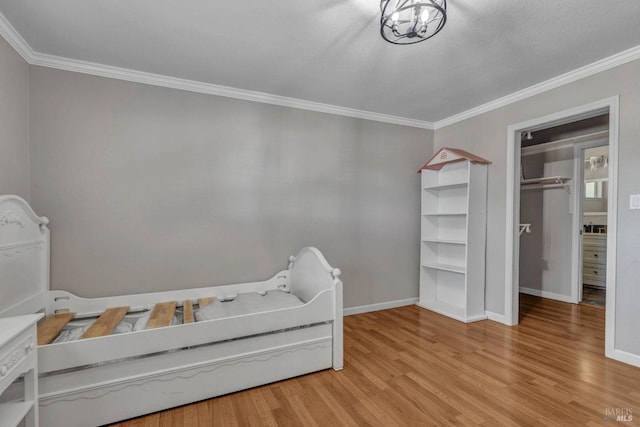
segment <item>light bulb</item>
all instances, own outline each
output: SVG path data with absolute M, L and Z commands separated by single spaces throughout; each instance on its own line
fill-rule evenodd
M 425 7 L 421 14 L 421 18 L 422 22 L 427 22 L 429 18 L 429 10 L 426 8 Z
M 396 24 L 399 19 L 399 14 L 400 13 L 396 12 L 394 13 L 393 13 L 391 17 L 392 21 L 396 22 Z

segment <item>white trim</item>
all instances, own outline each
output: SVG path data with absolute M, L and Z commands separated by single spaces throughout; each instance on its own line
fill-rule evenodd
M 519 240 L 517 245 L 514 240 L 515 236 L 519 236 L 519 230 L 514 229 L 519 226 L 519 206 L 520 202 L 519 192 L 516 193 L 516 183 L 520 181 L 521 169 L 520 162 L 516 162 L 516 156 L 520 157 L 521 147 L 521 139 L 516 137 L 525 126 L 513 125 L 508 127 L 507 143 L 506 188 L 506 222 L 505 245 L 505 283 L 504 316 L 506 320 L 505 324 L 512 326 L 518 324 L 519 317 L 518 312 L 518 293 L 514 291 L 514 279 L 518 284 L 519 266 L 519 262 L 515 262 L 519 257 Z M 516 174 L 518 178 L 516 181 Z
M 635 60 L 640 58 L 640 45 L 595 62 L 518 91 L 455 115 L 449 117 L 441 120 L 434 123 L 435 131 L 442 128 L 505 106 L 576 81 L 581 79 Z
M 35 52 L 4 16 L 0 12 L 0 33 L 7 41 L 23 58 L 28 64 L 109 78 L 187 91 L 225 97 L 317 112 L 418 128 L 433 130 L 435 125 L 431 122 L 327 104 L 219 85 L 167 76 L 67 58 Z
M 525 130 L 536 130 L 580 120 L 609 112 L 609 135 L 610 164 L 615 161 L 617 166 L 617 158 L 613 159 L 611 150 L 613 145 L 617 145 L 617 128 L 618 124 L 617 115 L 618 95 L 598 101 L 538 118 L 508 126 L 507 131 L 506 206 L 505 259 L 505 315 L 509 325 L 516 325 L 518 321 L 518 293 L 514 290 L 519 288 L 519 262 L 519 238 L 518 227 L 520 212 L 520 197 L 519 186 L 515 186 L 520 179 L 520 166 L 521 144 L 519 133 Z M 615 257 L 615 251 L 607 251 L 607 258 L 608 265 L 614 265 L 609 257 L 613 254 Z M 609 174 L 613 175 L 614 169 L 610 165 Z M 611 205 L 612 196 L 608 201 Z M 610 237 L 613 232 L 607 233 Z
M 629 364 L 640 367 L 640 356 L 635 354 L 616 349 L 614 349 L 610 357 L 621 362 Z
M 574 230 L 572 234 L 573 241 L 572 244 L 572 292 L 575 297 L 575 302 L 581 302 L 583 293 L 583 237 L 582 232 L 584 224 L 584 216 L 590 214 L 584 212 L 583 200 L 584 190 L 584 172 L 585 168 L 584 159 L 584 151 L 590 148 L 599 147 L 608 145 L 608 131 L 605 136 L 595 136 L 590 140 L 583 140 L 575 144 L 573 148 L 574 154 L 574 178 L 573 182 L 574 192 L 574 211 L 573 224 Z M 607 216 L 606 211 L 602 215 Z
M 571 296 L 564 295 L 546 291 L 524 287 L 520 287 L 519 292 L 524 294 L 536 296 L 555 300 L 568 303 L 577 303 L 573 301 Z
M 504 315 L 488 311 L 485 311 L 486 316 L 488 320 L 490 320 L 498 322 L 504 324 L 508 324 L 507 321 L 506 317 Z
M 583 287 L 583 244 L 582 235 L 584 222 L 583 209 L 584 179 L 584 165 L 582 151 L 582 147 L 608 144 L 608 131 L 606 137 L 594 137 L 594 140 L 576 143 L 573 148 L 573 179 L 572 183 L 573 191 L 571 195 L 572 201 L 572 235 L 571 249 L 572 253 L 571 257 L 572 261 L 571 266 L 571 294 L 572 302 L 577 303 L 582 302 Z
M 45 54 L 35 53 L 31 59 L 30 64 L 35 65 L 127 81 L 193 92 L 219 96 L 310 111 L 400 125 L 425 129 L 434 129 L 434 124 L 430 122 L 344 107 L 248 90 L 167 76 L 83 61 L 64 58 Z
M 28 63 L 30 63 L 30 58 L 33 56 L 34 52 L 30 45 L 28 44 L 11 24 L 4 16 L 1 12 L 0 15 L 0 34 L 17 52 Z
M 436 130 L 530 97 L 640 58 L 640 45 L 513 93 L 436 122 L 432 122 L 337 106 L 253 91 L 149 73 L 35 52 L 4 16 L 0 12 L 0 33 L 7 41 L 29 64 L 140 83 L 194 92 L 214 95 L 318 112 L 432 130 Z
M 573 174 L 572 189 L 573 191 L 571 195 L 573 204 L 572 227 L 572 232 L 571 257 L 572 261 L 571 268 L 571 288 L 572 298 L 574 302 L 578 303 L 582 301 L 583 287 L 583 237 L 582 235 L 584 223 L 583 206 L 584 182 L 584 167 L 582 146 L 590 144 L 587 142 L 575 144 L 573 148 Z
M 617 232 L 618 210 L 618 165 L 619 161 L 618 157 L 619 121 L 619 95 L 609 99 L 609 161 L 608 166 L 609 170 L 608 193 L 607 238 L 607 261 L 606 284 L 607 295 L 606 299 L 605 328 L 605 356 L 620 360 L 615 353 L 615 321 L 617 274 Z
M 411 305 L 415 304 L 418 300 L 417 296 L 414 298 L 410 298 L 379 303 L 359 306 L 344 308 L 343 315 L 346 316 L 364 313 L 369 312 L 382 310 L 394 308 Z

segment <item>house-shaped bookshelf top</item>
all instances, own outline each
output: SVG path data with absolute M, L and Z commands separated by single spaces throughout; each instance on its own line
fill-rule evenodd
M 485 159 L 460 149 L 444 147 L 436 152 L 418 171 L 419 174 L 423 169 L 440 170 L 445 164 L 462 161 L 470 161 L 473 163 L 488 164 L 492 163 Z

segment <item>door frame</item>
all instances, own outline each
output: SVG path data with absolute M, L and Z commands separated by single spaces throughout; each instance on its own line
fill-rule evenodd
M 583 243 L 584 209 L 584 190 L 585 151 L 591 148 L 600 147 L 608 145 L 608 137 L 601 137 L 574 144 L 574 187 L 575 191 L 574 204 L 574 211 L 576 214 L 573 221 L 574 229 L 572 248 L 572 259 L 578 263 L 573 265 L 575 276 L 577 280 L 574 284 L 572 291 L 577 290 L 575 302 L 581 302 L 583 293 L 583 255 L 582 251 Z M 611 171 L 609 168 L 607 172 L 609 181 L 611 178 Z M 607 215 L 607 227 L 609 222 L 609 215 Z M 576 229 L 579 233 L 574 233 Z
M 505 320 L 508 325 L 516 325 L 519 321 L 519 258 L 520 178 L 521 168 L 520 164 L 521 150 L 520 133 L 524 131 L 534 131 L 608 113 L 609 117 L 609 186 L 608 211 L 607 248 L 607 271 L 606 277 L 607 289 L 605 327 L 605 356 L 615 358 L 615 297 L 616 275 L 617 207 L 618 193 L 617 189 L 618 165 L 619 99 L 618 95 L 573 108 L 519 123 L 507 126 L 506 208 L 505 253 Z

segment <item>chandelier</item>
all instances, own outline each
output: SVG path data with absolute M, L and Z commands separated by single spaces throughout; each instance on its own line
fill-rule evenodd
M 446 0 L 381 0 L 380 6 L 381 10 L 380 32 L 383 38 L 387 41 L 394 44 L 414 44 L 429 39 L 439 32 L 444 27 L 446 20 Z

